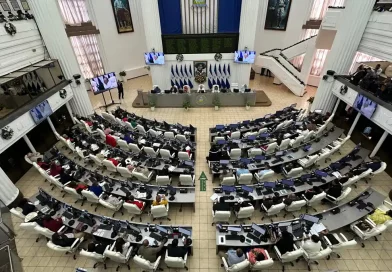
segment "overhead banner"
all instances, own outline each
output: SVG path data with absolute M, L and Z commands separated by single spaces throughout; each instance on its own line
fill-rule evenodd
M 200 6 L 198 7 L 202 6 L 206 6 L 206 0 L 193 0 L 193 5 L 196 6 Z

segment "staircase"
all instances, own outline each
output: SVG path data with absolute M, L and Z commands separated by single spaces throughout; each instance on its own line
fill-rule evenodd
M 316 35 L 304 40 L 285 48 L 281 49 L 275 49 L 269 50 L 260 54 L 256 60 L 255 65 L 270 70 L 274 75 L 277 78 L 292 91 L 295 95 L 299 96 L 303 96 L 305 91 L 305 83 L 304 83 L 306 75 L 300 73 L 302 72 L 292 64 L 289 60 L 295 57 L 306 53 L 307 48 L 310 43 L 314 43 L 317 36 Z

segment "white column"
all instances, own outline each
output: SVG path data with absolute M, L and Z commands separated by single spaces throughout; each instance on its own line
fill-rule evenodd
M 238 50 L 244 50 L 245 46 L 250 50 L 255 50 L 255 42 L 257 31 L 259 27 L 257 23 L 257 19 L 261 8 L 260 7 L 263 3 L 263 1 L 255 0 L 244 0 L 242 2 L 240 22 Z M 250 76 L 251 64 L 233 64 L 235 67 L 235 72 L 236 74 L 234 82 L 238 83 L 240 88 L 243 84 L 247 84 L 249 87 L 249 80 Z
M 327 57 L 324 67 L 322 75 L 326 74 L 326 70 L 332 70 L 339 74 L 347 74 L 359 45 L 375 2 L 375 0 L 345 0 L 345 8 L 342 12 L 339 22 L 337 32 L 331 49 Z M 320 84 L 318 88 L 312 108 L 312 110 L 317 109 L 322 109 L 326 112 L 330 112 L 332 109 L 336 99 L 331 90 L 333 83 L 332 77 L 330 77 L 326 80 L 321 80 Z
M 306 86 L 307 85 L 314 57 L 315 54 L 317 49 L 316 48 L 316 39 L 313 39 L 307 42 L 307 47 L 304 58 L 303 63 L 301 70 L 301 78 L 304 82 Z
M 157 52 L 162 52 L 163 50 L 161 31 L 160 18 L 158 4 L 158 0 L 141 0 L 142 15 L 144 24 L 144 28 L 146 39 L 146 52 L 150 52 L 153 48 Z M 165 66 L 163 65 L 150 65 L 150 72 L 153 85 L 158 85 L 162 90 L 170 88 L 170 75 L 166 73 Z
M 72 110 L 70 105 L 68 101 L 66 104 L 66 107 L 68 111 L 73 123 L 75 124 L 76 123 L 74 119 Z
M 361 114 L 362 113 L 358 112 L 356 117 L 351 127 L 350 128 L 349 132 L 348 133 L 348 134 L 350 137 L 352 133 L 355 128 L 355 127 L 358 122 L 361 115 Z
M 29 3 L 40 31 L 45 43 L 47 49 L 51 58 L 58 59 L 66 78 L 74 81 L 73 75 L 77 74 L 82 75 L 75 55 L 72 48 L 70 41 L 65 32 L 65 28 L 57 1 L 49 0 L 30 0 Z M 84 80 L 83 76 L 79 79 L 82 84 L 78 85 L 74 82 L 70 84 L 73 91 L 74 96 L 70 103 L 75 113 L 76 113 L 82 116 L 87 116 L 93 114 L 93 108 L 84 84 L 85 78 Z
M 19 190 L 13 183 L 9 178 L 2 168 L 0 168 L 0 188 L 1 186 L 0 194 L 0 198 L 3 203 L 8 206 L 9 205 L 17 198 L 19 194 Z
M 341 100 L 338 98 L 332 113 L 333 116 L 335 114 L 337 110 Z
M 34 152 L 38 152 L 36 150 L 27 136 L 28 135 L 24 135 L 23 138 L 28 146 L 31 152 L 36 153 Z
M 371 158 L 375 156 L 379 150 L 383 143 L 387 137 L 389 133 L 386 131 L 384 131 L 384 132 L 377 144 L 370 155 L 368 156 Z
M 55 136 L 56 136 L 57 131 L 56 130 L 50 118 L 51 117 L 47 117 L 47 120 Z

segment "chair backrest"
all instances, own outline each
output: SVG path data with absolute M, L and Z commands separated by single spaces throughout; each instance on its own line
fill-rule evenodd
M 230 158 L 233 159 L 239 159 L 241 156 L 241 149 L 239 148 L 233 148 L 235 149 L 231 149 L 230 152 Z
M 99 197 L 94 194 L 93 192 L 86 190 L 82 190 L 81 192 L 84 197 L 85 197 L 88 202 L 99 203 Z
M 104 256 L 115 262 L 120 263 L 127 263 L 128 261 L 126 257 L 122 253 L 106 249 L 104 253 Z
M 230 177 L 224 177 L 222 180 L 221 185 L 226 185 L 231 186 L 235 184 L 236 180 L 235 176 L 234 175 Z
M 113 163 L 112 161 L 104 159 L 102 162 L 103 164 L 107 169 L 108 170 L 112 172 L 117 172 L 117 168 Z
M 115 116 L 112 115 L 112 114 L 104 112 L 101 113 L 101 114 L 103 118 L 109 122 L 116 122 Z
M 33 229 L 37 232 L 37 233 L 42 235 L 50 239 L 51 239 L 51 238 L 54 233 L 54 232 L 46 228 L 42 227 L 38 225 Z
M 279 146 L 279 150 L 284 150 L 288 148 L 290 143 L 290 139 L 288 138 L 283 140 L 282 140 L 280 145 Z
M 309 255 L 308 256 L 306 251 L 304 251 L 304 255 L 310 260 L 316 260 L 325 259 L 332 253 L 332 249 L 328 247 L 324 248 L 326 249 L 323 249 L 316 254 Z
M 212 92 L 220 92 L 220 88 L 219 85 L 213 85 L 212 90 Z
M 155 206 L 152 206 L 151 209 L 151 213 L 154 219 L 155 218 L 164 217 L 168 215 L 168 211 L 166 207 L 164 206 L 166 205 L 159 205 Z
M 190 186 L 194 186 L 194 184 L 193 180 L 192 175 L 186 174 L 181 174 L 179 177 L 179 181 L 181 185 Z
M 152 157 L 156 157 L 157 155 L 156 151 L 153 151 L 155 150 L 151 147 L 144 147 L 144 152 L 145 150 L 146 154 Z
M 282 255 L 281 254 L 281 259 L 282 263 L 291 262 L 297 259 L 303 255 L 304 253 L 303 249 L 301 248 L 298 249 L 293 251 L 291 251 L 287 252 Z
M 252 148 L 250 149 L 249 150 L 249 155 L 250 157 L 254 157 L 260 155 L 264 154 L 263 153 L 261 148 Z
M 143 173 L 139 172 L 138 172 L 134 170 L 132 173 L 133 176 L 139 181 L 143 182 L 147 182 L 149 181 L 149 177 L 145 176 Z
M 213 216 L 213 221 L 216 222 L 228 222 L 230 218 L 231 212 L 229 211 L 219 211 L 217 210 Z
M 236 132 L 232 132 L 231 135 L 231 139 L 240 139 L 241 137 L 241 132 L 239 131 L 234 131 Z
M 171 140 L 175 139 L 174 133 L 173 132 L 169 132 L 167 131 L 165 132 L 164 133 L 164 138 L 167 139 Z
M 181 151 L 182 152 L 178 152 L 178 159 L 181 160 L 190 160 L 190 157 L 187 152 Z
M 240 208 L 237 214 L 237 218 L 245 218 L 252 217 L 252 216 L 254 212 L 254 208 L 252 204 L 251 206 L 243 207 Z
M 128 213 L 133 214 L 137 214 L 137 215 L 142 213 L 141 209 L 140 209 L 134 204 L 129 203 L 125 202 L 123 204 L 123 208 L 127 210 Z
M 250 173 L 244 173 L 240 175 L 238 179 L 238 183 L 241 184 L 250 184 L 252 183 L 253 175 Z
M 83 154 L 84 149 L 83 151 L 80 147 L 77 147 L 75 148 L 76 152 L 80 158 L 84 159 L 85 157 L 84 152 Z
M 125 140 L 119 139 L 117 141 L 118 146 L 122 149 L 128 151 L 130 150 L 130 148 L 128 144 Z
M 287 120 L 283 123 L 285 123 L 285 127 L 287 127 L 293 124 L 294 122 L 294 120 L 290 119 L 291 120 Z
M 159 133 L 153 129 L 150 128 L 148 131 L 149 134 L 154 137 L 158 137 L 159 135 Z
M 286 123 L 283 122 L 279 123 L 275 129 L 275 131 L 281 130 L 285 125 L 285 124 Z
M 116 123 L 121 126 L 124 126 L 124 122 L 120 119 L 116 117 L 115 116 Z
M 227 268 L 227 271 L 230 272 L 237 272 L 242 271 L 248 269 L 248 268 L 250 264 L 248 260 L 246 258 L 245 260 L 239 263 L 233 265 Z
M 133 258 L 133 260 L 136 265 L 144 270 L 148 270 L 147 271 L 154 269 L 154 263 L 151 263 L 147 260 L 142 258 L 141 256 L 135 255 Z
M 316 161 L 317 162 L 322 161 L 326 159 L 330 156 L 331 156 L 331 152 L 329 151 L 325 151 L 327 152 L 321 152 L 317 155 L 319 155 Z
M 174 137 L 181 142 L 187 142 L 187 139 L 185 135 L 178 134 Z
M 221 140 L 225 140 L 225 137 L 219 136 L 215 136 L 213 142 L 216 143 Z
M 342 200 L 347 197 L 350 193 L 352 189 L 350 188 L 352 187 L 345 187 L 347 188 L 343 189 L 342 194 L 337 198 L 336 202 L 338 202 Z
M 79 194 L 77 192 L 74 188 L 66 186 L 65 185 L 64 190 L 65 192 L 77 197 L 77 198 L 82 199 L 82 196 Z
M 372 173 L 372 169 L 368 168 L 370 169 L 368 169 L 360 174 L 359 177 L 359 179 L 362 179 L 368 176 Z
M 286 210 L 289 211 L 297 211 L 301 209 L 302 207 L 306 205 L 306 201 L 304 200 L 297 200 L 299 201 L 294 201 L 288 206 L 286 206 Z
M 316 137 L 320 137 L 323 133 L 327 126 L 328 125 L 324 124 L 320 126 L 316 133 Z
M 168 251 L 166 250 L 165 260 L 165 264 L 166 264 L 168 268 L 185 268 L 186 264 L 185 260 L 187 257 L 187 253 L 184 258 L 184 259 L 179 257 L 169 257 L 168 255 Z
M 277 214 L 282 210 L 285 208 L 285 204 L 283 203 L 278 203 L 280 204 L 272 205 L 267 211 L 267 215 L 269 216 Z
M 133 176 L 132 173 L 127 167 L 117 166 L 117 171 L 119 172 L 122 177 L 129 178 Z
M 252 265 L 251 263 L 250 266 L 251 271 L 259 271 L 272 266 L 274 263 L 273 259 L 271 258 L 270 257 L 267 251 L 265 249 L 266 256 L 267 254 L 267 259 L 261 261 L 257 261 Z
M 269 170 L 261 175 L 257 174 L 259 183 L 260 181 L 264 181 L 269 179 L 273 177 L 275 174 L 275 172 L 271 169 L 269 169 Z
M 97 131 L 101 138 L 101 139 L 106 140 L 106 135 L 102 129 L 98 128 L 97 127 Z
M 265 154 L 267 154 L 267 155 L 272 153 L 275 152 L 276 149 L 278 145 L 276 142 L 275 142 L 268 144 L 267 148 L 265 150 Z
M 294 148 L 296 148 L 300 146 L 304 139 L 304 137 L 305 136 L 301 135 L 297 137 L 296 137 L 292 145 L 290 145 Z
M 34 231 L 35 228 L 38 224 L 35 222 L 25 222 L 20 224 L 20 228 L 28 231 Z
M 260 128 L 258 132 L 258 134 L 264 133 L 268 131 L 268 128 L 266 127 L 262 128 Z
M 315 132 L 314 131 L 310 131 L 305 137 L 303 141 L 306 142 L 310 141 L 314 136 L 315 138 Z
M 123 122 L 128 129 L 132 131 L 136 130 L 134 129 L 136 128 L 132 127 L 131 123 L 127 122 L 129 121 L 125 121 Z
M 326 196 L 326 192 L 322 192 L 318 194 L 313 196 L 311 200 L 308 201 L 308 206 L 316 205 L 317 204 L 321 202 Z
M 344 187 L 346 187 L 356 183 L 359 179 L 360 181 L 360 177 L 361 176 L 358 175 L 354 176 L 350 178 L 344 183 L 341 185 Z
M 156 181 L 157 185 L 163 186 L 166 185 L 170 185 L 171 182 L 169 176 L 156 176 Z
M 23 220 L 25 219 L 25 216 L 19 208 L 11 208 L 10 211 L 12 214 L 19 218 Z
M 140 134 L 141 134 L 145 135 L 146 133 L 146 132 L 143 126 L 139 124 L 137 124 L 136 128 Z
M 310 166 L 314 164 L 317 160 L 319 156 L 316 154 L 314 155 L 309 156 L 309 158 L 306 164 L 308 166 Z
M 303 168 L 301 167 L 296 167 L 298 168 L 293 168 L 287 173 L 287 177 L 295 177 L 299 175 L 303 172 Z
M 140 153 L 141 150 L 140 149 L 136 144 L 130 143 L 129 146 L 132 152 L 136 153 Z
M 88 258 L 99 262 L 104 260 L 105 259 L 104 255 L 96 253 L 97 252 L 89 252 L 83 249 L 80 251 L 80 255 Z
M 67 140 L 67 145 L 69 149 L 75 152 L 76 151 L 75 148 L 75 144 L 73 143 L 69 140 Z
M 387 164 L 385 162 L 381 162 L 381 167 L 377 170 L 371 173 L 374 175 L 376 175 L 382 173 L 387 168 Z
M 102 166 L 102 162 L 99 158 L 98 160 L 98 157 L 92 154 L 89 155 L 89 156 L 94 163 L 99 166 Z
M 331 150 L 330 148 L 330 153 L 333 154 L 339 150 L 341 146 L 341 144 L 336 144 L 338 145 L 332 146 Z
M 82 121 L 83 124 L 85 128 L 88 132 L 89 133 L 91 134 L 92 132 L 92 130 L 88 124 L 84 121 Z
M 159 151 L 162 158 L 168 159 L 171 158 L 171 155 L 169 150 L 165 149 L 160 149 L 160 151 Z
M 198 91 L 202 91 L 201 90 L 205 91 L 205 87 L 204 84 L 200 84 L 198 87 Z
M 69 252 L 71 249 L 71 247 L 65 247 L 59 246 L 55 244 L 54 244 L 51 240 L 47 242 L 47 247 L 55 251 L 60 252 Z

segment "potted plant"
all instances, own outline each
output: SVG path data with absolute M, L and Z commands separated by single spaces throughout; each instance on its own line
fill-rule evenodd
M 187 99 L 186 97 L 183 103 L 183 107 L 187 112 L 191 106 L 190 100 L 188 96 Z
M 250 106 L 250 102 L 248 101 L 246 101 L 245 106 L 246 106 L 246 110 L 249 110 L 251 105 Z
M 155 111 L 156 102 L 156 98 L 152 95 L 150 95 L 149 98 L 149 104 L 151 111 Z
M 220 100 L 218 95 L 215 95 L 212 102 L 214 106 L 216 111 L 219 110 L 220 104 L 221 106 Z
M 124 82 L 125 81 L 124 78 L 126 76 L 126 72 L 125 71 L 121 71 L 119 74 L 121 78 L 122 79 L 120 80 Z
M 308 108 L 308 112 L 310 112 L 312 105 L 314 101 L 314 97 L 312 96 L 313 97 L 308 97 L 310 98 L 306 101 L 309 102 Z

